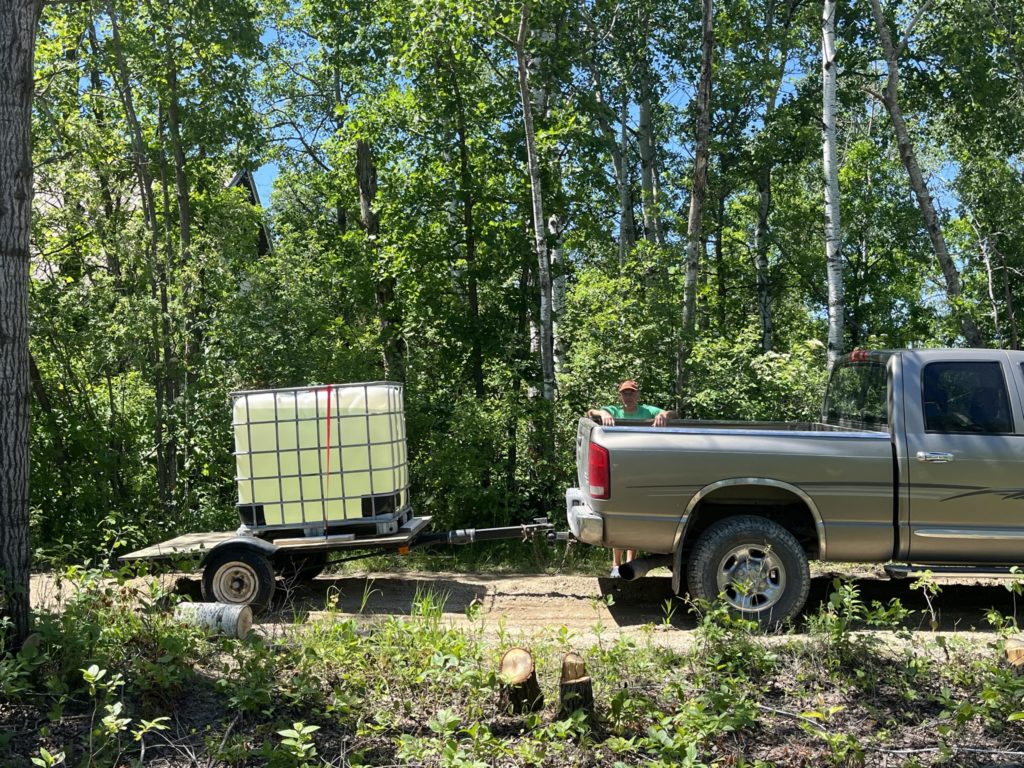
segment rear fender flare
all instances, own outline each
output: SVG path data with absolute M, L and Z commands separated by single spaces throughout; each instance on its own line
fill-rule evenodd
M 680 520 L 674 538 L 673 587 L 676 594 L 680 594 L 683 579 L 682 552 L 688 527 L 694 510 L 703 499 L 718 490 L 729 487 L 746 486 L 772 487 L 787 491 L 800 499 L 806 505 L 814 520 L 818 539 L 819 559 L 824 559 L 826 554 L 826 539 L 824 522 L 816 505 L 807 493 L 793 484 L 772 478 L 754 477 L 722 479 L 703 487 L 690 499 Z
M 205 568 L 205 566 L 214 553 L 229 547 L 241 547 L 250 549 L 264 556 L 269 560 L 279 551 L 279 548 L 271 542 L 252 536 L 236 536 L 219 543 L 209 550 L 202 559 L 200 566 Z

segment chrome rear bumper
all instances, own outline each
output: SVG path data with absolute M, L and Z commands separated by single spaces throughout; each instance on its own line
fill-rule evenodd
M 569 528 L 575 538 L 585 543 L 597 546 L 603 546 L 603 517 L 586 506 L 585 499 L 582 491 L 577 488 L 569 488 L 566 492 L 566 509 Z

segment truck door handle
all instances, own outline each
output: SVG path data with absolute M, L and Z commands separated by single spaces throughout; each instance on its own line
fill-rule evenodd
M 920 451 L 915 455 L 918 461 L 930 463 L 947 463 L 954 460 L 954 454 L 946 452 L 928 452 Z

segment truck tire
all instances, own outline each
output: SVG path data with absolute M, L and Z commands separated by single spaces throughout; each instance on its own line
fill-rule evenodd
M 212 553 L 204 568 L 202 579 L 202 594 L 205 601 L 239 605 L 249 605 L 255 614 L 261 612 L 269 605 L 275 591 L 275 575 L 269 559 L 261 553 L 243 546 L 230 546 Z
M 810 585 L 808 560 L 800 544 L 789 531 L 769 519 L 756 516 L 738 516 L 721 520 L 713 524 L 700 535 L 687 561 L 687 580 L 691 598 L 711 602 L 721 597 L 733 614 L 757 622 L 765 629 L 774 629 L 798 614 L 806 602 Z

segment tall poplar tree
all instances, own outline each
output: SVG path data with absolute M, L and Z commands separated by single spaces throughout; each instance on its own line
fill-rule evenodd
M 883 91 L 878 97 L 886 107 L 896 133 L 899 153 L 906 169 L 930 239 L 944 278 L 946 293 L 953 314 L 960 319 L 961 330 L 969 346 L 974 347 L 984 346 L 976 323 L 963 306 L 963 293 L 959 272 L 949 251 L 929 189 L 917 159 L 917 155 L 905 121 L 899 99 L 899 76 L 898 59 L 901 51 L 905 49 L 910 35 L 921 14 L 911 20 L 900 41 L 894 41 L 881 7 L 880 0 L 871 0 L 872 10 L 887 70 L 886 84 Z
M 35 36 L 42 5 L 41 0 L 0 0 L 0 619 L 10 620 L 13 631 L 4 643 L 17 649 L 29 632 L 29 386 L 28 315 L 29 252 L 32 192 L 31 121 Z
M 686 367 L 694 340 L 696 315 L 696 294 L 702 242 L 702 222 L 704 202 L 707 189 L 707 174 L 710 151 L 710 109 L 714 44 L 714 30 L 713 23 L 714 11 L 713 0 L 703 0 L 701 33 L 701 64 L 696 103 L 697 119 L 695 157 L 691 190 L 687 236 L 687 252 L 682 320 L 683 340 L 677 354 L 676 371 L 677 396 L 681 402 L 686 395 L 687 380 Z

